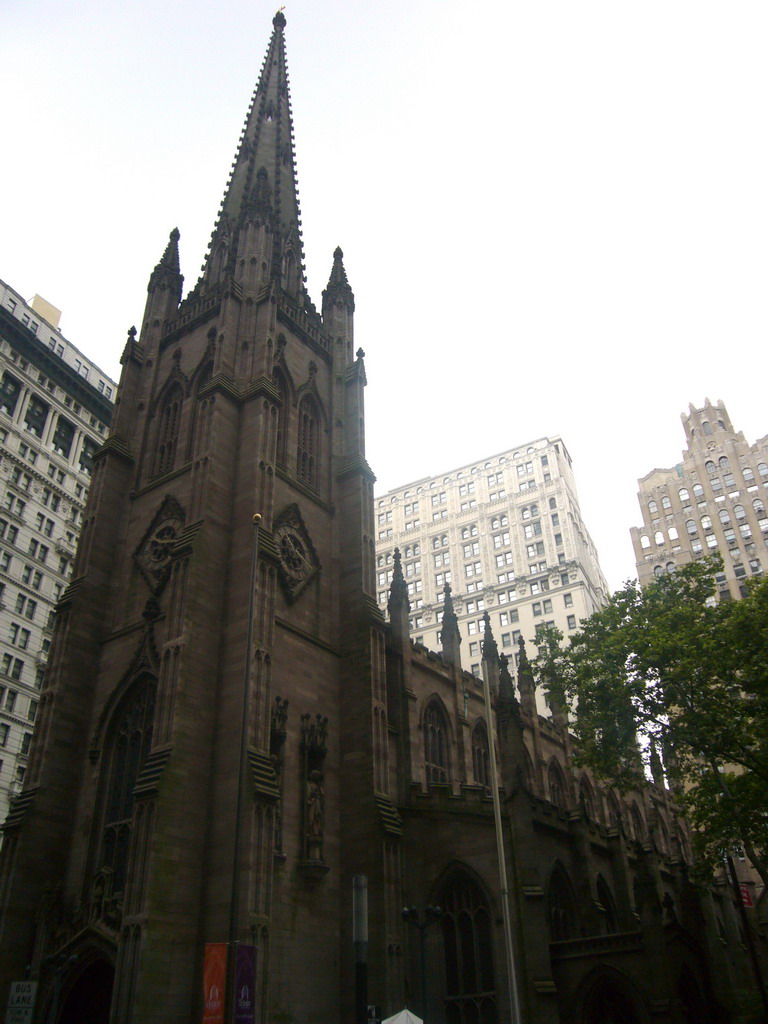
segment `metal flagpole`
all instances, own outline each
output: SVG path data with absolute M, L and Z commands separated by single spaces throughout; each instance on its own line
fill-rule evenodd
M 517 976 L 514 954 L 505 856 L 496 760 L 495 730 L 494 726 L 487 661 L 483 657 L 482 668 L 484 698 L 488 715 L 489 756 L 491 772 L 491 780 L 499 870 L 505 944 L 509 978 L 510 1014 L 511 1024 L 521 1024 Z
M 261 515 L 257 512 L 252 517 L 253 535 L 245 665 L 243 679 L 237 786 L 236 791 L 236 813 L 234 827 L 234 843 L 230 900 L 227 983 L 225 997 L 228 1008 L 227 1019 L 234 1024 L 237 1010 L 237 1000 L 235 991 L 236 973 L 236 953 L 238 944 L 242 834 L 242 818 L 247 760 L 251 672 L 255 606 Z

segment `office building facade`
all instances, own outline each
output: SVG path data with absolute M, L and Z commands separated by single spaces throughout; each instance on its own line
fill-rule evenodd
M 722 599 L 737 599 L 743 594 L 747 579 L 762 575 L 768 567 L 768 436 L 749 444 L 742 432 L 735 430 L 723 402 L 712 403 L 708 398 L 702 408 L 691 407 L 681 416 L 687 444 L 679 463 L 670 468 L 656 468 L 638 481 L 638 494 L 643 524 L 630 530 L 640 584 L 644 585 L 656 575 L 697 558 L 717 553 L 723 558 L 723 570 L 717 576 L 718 596 Z
M 46 664 L 52 636 L 54 609 L 69 580 L 88 493 L 94 451 L 103 443 L 111 419 L 116 384 L 59 332 L 57 310 L 36 296 L 29 304 L 12 288 L 0 280 L 0 558 L 0 819 L 5 819 L 12 799 L 21 791 L 34 727 L 38 714 Z
M 597 551 L 581 515 L 571 457 L 561 436 L 541 438 L 467 465 L 390 490 L 376 498 L 377 600 L 382 609 L 386 608 L 388 586 L 392 578 L 394 551 L 399 547 L 411 606 L 410 627 L 412 639 L 430 649 L 439 650 L 444 586 L 450 585 L 462 640 L 462 661 L 476 676 L 480 672 L 483 613 L 488 610 L 500 650 L 514 661 L 520 636 L 532 641 L 538 624 L 553 624 L 568 637 L 582 620 L 604 605 L 609 590 L 599 564 Z

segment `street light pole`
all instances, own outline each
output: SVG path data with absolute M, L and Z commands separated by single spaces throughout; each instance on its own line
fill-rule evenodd
M 420 921 L 418 909 L 414 906 L 402 909 L 402 919 L 419 930 L 420 936 L 420 962 L 421 1012 L 422 1020 L 426 1021 L 427 1006 L 426 977 L 426 932 L 428 927 L 442 918 L 442 911 L 440 907 L 430 905 L 425 908 L 424 921 Z

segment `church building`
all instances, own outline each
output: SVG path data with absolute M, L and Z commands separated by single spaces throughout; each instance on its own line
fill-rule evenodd
M 200 280 L 184 298 L 176 229 L 151 275 L 141 329 L 129 331 L 111 432 L 97 453 L 74 572 L 61 602 L 23 790 L 11 806 L 0 854 L 0 1001 L 23 978 L 37 982 L 35 1021 L 56 1024 L 307 1024 L 360 1024 L 360 1005 L 378 1020 L 407 1006 L 433 1024 L 607 1024 L 666 1024 L 734 1020 L 736 1002 L 754 987 L 739 939 L 742 924 L 730 889 L 700 890 L 689 880 L 690 839 L 660 770 L 645 792 L 621 795 L 602 788 L 575 767 L 565 713 L 540 716 L 525 647 L 520 645 L 515 680 L 486 623 L 482 660 L 494 707 L 488 707 L 481 679 L 463 670 L 450 588 L 444 589 L 441 652 L 430 651 L 409 637 L 409 599 L 397 550 L 386 617 L 377 605 L 373 474 L 364 454 L 364 357 L 353 336 L 354 299 L 340 249 L 334 252 L 319 312 L 306 292 L 282 13 L 278 13 Z M 353 926 L 353 893 L 367 880 L 367 941 Z M 492 797 L 492 769 L 497 762 L 501 795 L 499 843 Z

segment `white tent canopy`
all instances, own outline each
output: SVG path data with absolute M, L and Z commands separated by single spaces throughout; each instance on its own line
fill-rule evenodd
M 423 1024 L 423 1020 L 407 1009 L 403 1009 L 403 1010 L 383 1021 L 382 1024 Z

